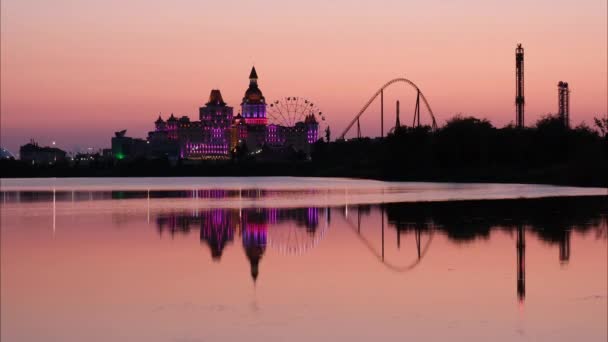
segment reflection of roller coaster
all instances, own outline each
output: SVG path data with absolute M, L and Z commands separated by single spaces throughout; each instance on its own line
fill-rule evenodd
M 399 266 L 385 259 L 385 213 L 384 206 L 381 205 L 381 251 L 379 252 L 368 239 L 363 236 L 361 232 L 361 215 L 365 210 L 365 206 L 357 206 L 357 225 L 351 222 L 345 214 L 344 220 L 355 233 L 360 240 L 371 253 L 385 266 L 392 271 L 401 273 L 409 271 L 418 266 L 428 251 L 432 242 L 435 230 L 432 222 L 426 222 L 422 224 L 406 225 L 399 222 L 393 222 L 397 231 L 397 245 L 400 246 L 401 230 L 413 230 L 415 235 L 416 248 L 417 252 L 417 258 L 408 264 Z M 422 246 L 422 233 L 425 232 L 429 235 L 426 241 Z
M 414 112 L 413 126 L 420 126 L 420 99 L 425 106 L 431 118 L 431 128 L 436 129 L 437 127 L 436 120 L 428 102 L 426 98 L 417 85 L 405 78 L 396 78 L 386 83 L 371 97 L 348 125 L 339 137 L 340 139 L 344 139 L 346 135 L 355 124 L 357 124 L 357 137 L 361 138 L 361 132 L 359 119 L 365 112 L 375 99 L 380 96 L 381 111 L 380 112 L 381 134 L 382 138 L 384 135 L 384 90 L 395 83 L 406 83 L 415 89 L 417 94 L 416 97 L 416 104 Z

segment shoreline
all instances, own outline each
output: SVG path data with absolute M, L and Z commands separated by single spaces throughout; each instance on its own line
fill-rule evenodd
M 207 178 L 230 177 L 246 178 L 257 177 L 315 177 L 331 179 L 347 178 L 362 180 L 372 180 L 392 182 L 470 183 L 480 183 L 545 185 L 608 188 L 608 167 L 599 164 L 596 168 L 569 166 L 550 168 L 524 169 L 520 168 L 484 168 L 450 169 L 431 168 L 427 170 L 412 170 L 401 173 L 387 172 L 379 168 L 361 168 L 345 166 L 333 168 L 325 168 L 310 162 L 282 163 L 261 163 L 257 165 L 233 163 L 218 164 L 214 163 L 202 163 L 198 165 L 168 166 L 152 162 L 131 165 L 127 164 L 108 167 L 57 166 L 45 167 L 20 166 L 16 167 L 0 164 L 0 179 L 78 178 L 172 178 L 203 177 Z

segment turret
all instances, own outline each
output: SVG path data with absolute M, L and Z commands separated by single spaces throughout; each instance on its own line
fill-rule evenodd
M 256 125 L 266 125 L 267 121 L 266 114 L 266 105 L 265 98 L 258 86 L 258 76 L 254 66 L 252 68 L 249 77 L 250 81 L 249 86 L 245 93 L 241 104 L 242 108 L 242 115 L 247 124 Z
M 155 125 L 156 131 L 164 131 L 166 128 L 166 124 L 165 122 L 159 114 L 159 116 L 157 120 L 155 121 Z
M 169 139 L 176 140 L 177 138 L 178 119 L 175 117 L 173 113 L 172 113 L 168 120 L 166 122 L 166 128 L 169 133 L 168 135 Z
M 314 114 L 315 113 L 310 113 L 312 114 L 307 115 L 305 119 L 305 123 L 307 128 L 307 141 L 310 145 L 311 144 L 315 143 L 318 139 L 318 128 L 319 126 Z
M 226 104 L 223 99 L 221 93 L 219 89 L 213 89 L 210 94 L 208 102 L 205 104 L 208 106 L 225 106 Z

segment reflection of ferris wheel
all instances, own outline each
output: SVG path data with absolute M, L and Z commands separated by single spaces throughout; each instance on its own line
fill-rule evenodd
M 324 237 L 329 225 L 327 210 L 324 216 L 326 222 L 320 222 L 315 230 L 310 230 L 305 227 L 296 225 L 292 222 L 280 225 L 270 225 L 268 232 L 268 245 L 273 249 L 284 255 L 299 255 L 303 254 L 317 246 Z
M 326 127 L 326 118 L 324 113 L 311 101 L 302 97 L 288 97 L 272 102 L 267 108 L 267 116 L 271 124 L 274 124 L 287 127 L 293 127 L 298 122 L 304 122 L 307 116 L 313 114 L 319 126 L 319 133 Z

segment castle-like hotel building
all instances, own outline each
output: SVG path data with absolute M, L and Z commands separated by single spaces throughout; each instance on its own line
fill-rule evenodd
M 222 97 L 220 90 L 212 89 L 207 104 L 199 109 L 199 121 L 192 121 L 186 116 L 177 119 L 173 114 L 165 121 L 159 116 L 155 123 L 155 130 L 148 133 L 147 149 L 148 155 L 157 156 L 170 156 L 175 154 L 182 159 L 228 159 L 239 149 L 254 153 L 258 152 L 264 149 L 276 150 L 289 148 L 297 152 L 310 153 L 310 145 L 318 139 L 318 132 L 319 126 L 314 114 L 307 115 L 303 122 L 297 122 L 294 126 L 288 127 L 268 122 L 266 101 L 258 85 L 258 77 L 254 66 L 249 77 L 250 81 L 241 103 L 241 114 L 233 115 L 233 107 L 229 107 Z

